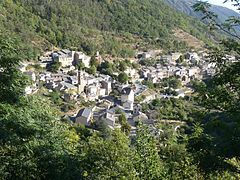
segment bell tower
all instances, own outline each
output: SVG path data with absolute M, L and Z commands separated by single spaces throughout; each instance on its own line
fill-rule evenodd
M 84 90 L 85 86 L 85 82 L 82 70 L 78 70 L 78 86 L 77 90 L 78 92 L 76 93 L 81 94 Z

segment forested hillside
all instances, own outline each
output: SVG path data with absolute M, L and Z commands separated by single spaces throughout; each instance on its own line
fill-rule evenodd
M 118 0 L 113 1 L 107 0 L 54 0 L 50 1 L 46 0 L 39 1 L 31 0 L 9 0 L 0 2 L 0 30 L 5 33 L 8 32 L 17 34 L 22 40 L 42 49 L 50 48 L 53 45 L 59 47 L 72 47 L 79 48 L 90 54 L 95 52 L 99 48 L 102 52 L 118 56 L 133 56 L 131 43 L 134 42 L 135 37 L 141 37 L 150 44 L 167 49 L 185 48 L 186 44 L 175 39 L 172 34 L 173 28 L 180 28 L 201 39 L 205 39 L 207 36 L 204 25 L 197 21 L 180 13 L 174 11 L 161 0 L 128 0 L 130 1 Z

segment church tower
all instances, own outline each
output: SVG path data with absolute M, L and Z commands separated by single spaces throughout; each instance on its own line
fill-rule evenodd
M 82 94 L 80 93 L 84 92 L 85 85 L 86 85 L 84 77 L 82 70 L 78 70 L 78 90 L 77 88 L 78 94 Z

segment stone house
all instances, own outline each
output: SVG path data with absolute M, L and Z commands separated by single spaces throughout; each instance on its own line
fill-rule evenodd
M 78 113 L 75 118 L 75 123 L 80 124 L 87 126 L 89 126 L 91 123 L 92 115 L 93 117 L 92 109 L 88 108 L 83 108 L 85 109 L 81 109 Z
M 127 88 L 123 88 L 121 92 L 121 102 L 123 107 L 128 110 L 133 110 L 134 97 L 134 93 L 132 89 L 129 87 L 125 87 Z

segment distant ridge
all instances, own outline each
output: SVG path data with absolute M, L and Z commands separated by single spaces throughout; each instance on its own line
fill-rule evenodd
M 200 13 L 193 10 L 192 6 L 198 2 L 198 0 L 165 0 L 169 5 L 178 10 L 181 12 L 199 19 L 201 19 L 203 15 Z M 211 10 L 212 11 L 216 14 L 218 15 L 218 22 L 221 23 L 222 23 L 227 19 L 232 16 L 239 16 L 240 18 L 240 14 L 235 11 L 225 7 L 214 5 L 212 5 Z M 240 27 L 238 27 L 237 30 L 240 34 Z

